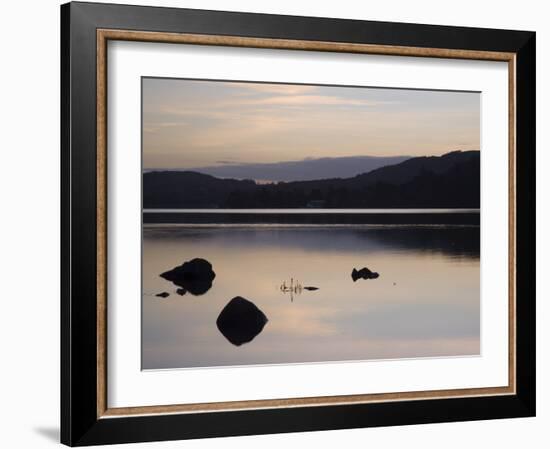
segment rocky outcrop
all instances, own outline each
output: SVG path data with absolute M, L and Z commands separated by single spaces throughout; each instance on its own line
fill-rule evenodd
M 379 273 L 375 272 L 372 271 L 365 267 L 359 270 L 358 270 L 354 268 L 352 272 L 351 276 L 354 282 L 358 280 L 359 279 L 375 279 L 379 277 Z
M 223 309 L 220 313 L 217 319 L 216 324 L 219 330 L 229 342 L 236 346 L 252 341 L 263 329 L 268 320 L 264 313 L 252 302 L 237 295 Z
M 184 289 L 194 295 L 201 295 L 207 292 L 212 287 L 212 283 L 216 275 L 212 268 L 212 265 L 204 259 L 196 258 L 181 265 L 159 275 L 165 279 Z

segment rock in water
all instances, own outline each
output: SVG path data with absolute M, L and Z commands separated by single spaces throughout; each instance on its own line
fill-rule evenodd
M 253 303 L 239 296 L 232 299 L 223 309 L 220 313 L 217 319 L 216 324 L 220 332 L 234 345 L 239 346 L 245 343 L 252 341 L 263 329 L 268 320 L 264 313 Z
M 172 282 L 176 285 L 183 288 L 187 291 L 194 295 L 201 295 L 207 292 L 212 287 L 212 283 L 216 275 L 212 269 L 212 265 L 204 259 L 198 258 L 193 259 L 193 260 L 186 262 L 181 265 L 159 275 L 165 279 Z
M 352 272 L 351 276 L 354 282 L 358 280 L 359 279 L 375 279 L 379 277 L 379 273 L 375 272 L 373 272 L 367 268 L 365 267 L 359 270 L 358 270 L 354 268 Z
M 315 291 L 319 289 L 318 287 L 310 286 L 306 286 L 302 288 L 304 288 L 304 290 L 312 291 Z
M 157 297 L 165 298 L 169 296 L 170 294 L 167 292 L 162 292 L 155 295 Z
M 178 288 L 176 291 L 177 294 L 181 296 L 185 295 L 186 294 L 186 290 L 183 288 Z

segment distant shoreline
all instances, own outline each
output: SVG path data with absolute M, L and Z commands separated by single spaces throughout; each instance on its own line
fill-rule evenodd
M 173 209 L 159 208 L 151 208 L 149 209 L 143 209 L 143 213 L 168 213 L 172 214 L 199 213 L 224 214 L 464 214 L 462 213 L 471 214 L 480 213 L 480 208 L 352 208 L 341 209 L 337 208 L 248 208 L 239 209 L 237 208 L 231 209 L 187 208 L 177 208 Z
M 227 224 L 235 223 L 250 224 L 314 224 L 318 225 L 351 224 L 389 224 L 432 225 L 480 225 L 480 209 L 457 209 L 453 210 L 445 209 L 436 211 L 427 209 L 422 212 L 416 210 L 398 211 L 389 209 L 384 211 L 378 209 L 362 210 L 340 210 L 336 209 L 328 210 L 315 209 L 307 210 L 301 209 L 289 210 L 261 210 L 240 209 L 234 210 L 213 209 L 164 210 L 160 209 L 154 210 L 149 209 L 144 211 L 142 215 L 144 224 Z

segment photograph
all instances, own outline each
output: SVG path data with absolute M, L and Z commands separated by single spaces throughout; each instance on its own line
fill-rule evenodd
M 386 8 L 384 13 L 334 4 L 330 11 L 280 6 L 196 9 L 193 5 L 138 5 L 72 2 L 61 5 L 55 48 L 60 60 L 60 93 L 35 80 L 36 57 L 15 74 L 24 81 L 14 97 L 19 106 L 22 92 L 37 89 L 60 100 L 60 127 L 38 116 L 36 133 L 18 132 L 13 148 L 21 147 L 21 135 L 43 142 L 46 131 L 59 133 L 61 158 L 51 158 L 39 141 L 40 159 L 58 164 L 60 196 L 59 277 L 60 307 L 44 307 L 59 313 L 58 320 L 37 312 L 35 319 L 58 327 L 56 369 L 50 370 L 59 391 L 58 411 L 44 408 L 44 416 L 58 421 L 59 441 L 70 446 L 162 442 L 181 446 L 181 440 L 251 441 L 302 438 L 306 447 L 322 431 L 321 447 L 335 430 L 388 446 L 388 438 L 421 424 L 421 445 L 438 448 L 452 440 L 462 448 L 473 432 L 454 432 L 446 423 L 475 420 L 481 441 L 498 432 L 504 444 L 519 445 L 514 435 L 537 434 L 531 419 L 537 415 L 537 305 L 536 162 L 537 84 L 537 32 L 541 19 L 516 8 L 507 14 L 460 12 L 432 14 L 434 8 Z M 21 202 L 33 215 L 15 225 L 37 228 L 37 217 L 48 217 L 28 204 L 53 212 L 51 200 L 35 201 L 44 184 L 25 174 L 31 199 Z M 55 181 L 57 172 L 22 159 L 7 174 L 36 169 Z M 27 278 L 29 270 L 21 262 L 21 244 L 37 233 L 30 230 L 16 244 L 12 265 Z M 430 444 L 424 432 L 431 428 L 442 434 Z M 402 434 L 392 446 L 410 445 L 410 435 Z M 47 55 L 32 49 L 43 42 L 34 40 L 24 55 Z M 41 241 L 57 243 L 50 233 L 40 232 Z M 35 407 L 25 420 L 40 424 Z M 36 434 L 51 433 L 45 425 Z
M 142 229 L 141 370 L 150 370 L 285 364 L 345 362 L 442 357 L 480 357 L 480 184 L 481 92 L 244 81 L 141 77 Z

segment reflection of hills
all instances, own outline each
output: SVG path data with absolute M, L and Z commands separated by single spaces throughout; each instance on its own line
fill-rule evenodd
M 362 251 L 381 252 L 392 251 L 438 253 L 453 257 L 480 258 L 480 226 L 452 226 L 400 226 L 394 227 L 382 226 L 312 227 L 308 226 L 292 227 L 271 226 L 262 228 L 258 227 L 226 228 L 220 227 L 194 228 L 180 227 L 144 228 L 144 238 L 149 239 L 173 241 L 174 244 L 181 239 L 191 238 L 199 242 L 206 250 L 210 247 L 216 248 L 222 245 L 226 248 L 234 248 L 236 254 L 240 249 L 252 246 L 259 248 L 275 247 L 279 250 L 300 251 L 317 251 L 321 249 L 328 254 L 332 253 L 357 252 L 359 247 Z
M 419 227 L 415 228 L 374 230 L 368 234 L 370 238 L 388 247 L 405 250 L 437 252 L 452 256 L 462 256 L 479 258 L 480 252 L 480 227 L 445 227 L 439 228 Z
M 147 209 L 158 208 L 299 208 L 307 207 L 352 208 L 478 208 L 480 203 L 480 157 L 478 151 L 456 151 L 437 157 L 422 157 L 412 158 L 398 164 L 382 167 L 351 178 L 337 178 L 306 181 L 282 182 L 275 184 L 260 185 L 250 180 L 220 179 L 209 175 L 186 171 L 177 172 L 171 171 L 148 172 L 143 174 L 143 207 Z

